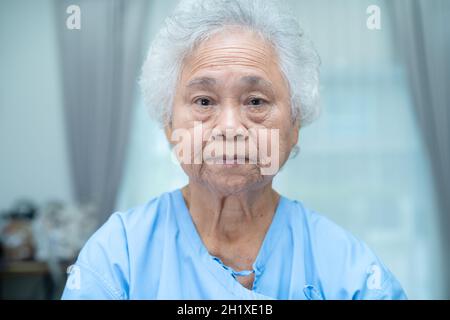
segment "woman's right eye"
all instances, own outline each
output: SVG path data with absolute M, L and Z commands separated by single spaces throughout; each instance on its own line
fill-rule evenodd
M 201 97 L 203 98 L 199 98 L 194 101 L 194 103 L 202 107 L 207 107 L 212 105 L 212 101 L 208 98 L 207 98 Z

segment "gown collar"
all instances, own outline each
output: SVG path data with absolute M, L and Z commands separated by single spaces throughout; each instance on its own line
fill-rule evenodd
M 187 238 L 194 255 L 197 255 L 201 259 L 205 266 L 225 288 L 240 299 L 244 298 L 251 299 L 274 299 L 258 292 L 258 282 L 264 271 L 269 257 L 280 237 L 279 235 L 285 222 L 283 212 L 286 205 L 286 199 L 281 195 L 271 222 L 253 265 L 253 270 L 246 270 L 238 272 L 223 264 L 219 258 L 214 256 L 209 253 L 200 236 L 196 228 L 191 215 L 186 205 L 181 189 L 176 189 L 173 193 L 173 202 L 178 223 L 182 231 Z M 238 282 L 234 276 L 241 274 L 251 274 L 253 271 L 255 274 L 252 290 L 247 289 Z

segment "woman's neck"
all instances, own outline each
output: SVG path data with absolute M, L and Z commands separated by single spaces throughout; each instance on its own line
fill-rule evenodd
M 279 200 L 279 194 L 272 189 L 271 182 L 259 189 L 230 195 L 224 195 L 218 194 L 203 185 L 191 181 L 187 186 L 182 189 L 183 195 L 197 229 L 204 243 L 212 243 L 212 247 L 226 245 L 240 244 L 257 239 L 263 239 L 266 232 L 271 222 Z

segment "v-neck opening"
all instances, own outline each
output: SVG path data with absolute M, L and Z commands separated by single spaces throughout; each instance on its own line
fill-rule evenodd
M 273 248 L 280 237 L 277 235 L 281 232 L 282 218 L 282 209 L 285 204 L 285 199 L 281 194 L 270 224 L 266 232 L 255 260 L 252 265 L 252 270 L 255 274 L 253 282 L 252 289 L 245 288 L 237 279 L 235 279 L 229 269 L 233 270 L 232 268 L 222 263 L 219 258 L 209 253 L 196 227 L 192 217 L 184 199 L 181 189 L 176 189 L 173 193 L 175 200 L 174 202 L 179 225 L 188 238 L 192 249 L 197 254 L 208 264 L 208 268 L 225 287 L 230 290 L 239 290 L 233 294 L 243 293 L 250 294 L 254 297 L 256 294 L 261 296 L 255 298 L 269 298 L 257 292 L 258 286 L 258 281 L 265 268 L 266 262 Z M 224 271 L 227 276 L 223 276 Z

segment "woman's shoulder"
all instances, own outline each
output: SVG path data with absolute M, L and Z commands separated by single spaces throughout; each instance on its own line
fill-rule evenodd
M 76 294 L 88 294 L 87 290 L 80 290 L 69 285 L 79 273 L 83 273 L 80 278 L 84 287 L 96 283 L 96 288 L 103 292 L 96 292 L 95 296 L 102 296 L 119 299 L 126 298 L 130 271 L 130 260 L 139 255 L 139 250 L 144 250 L 149 242 L 154 242 L 154 238 L 166 231 L 156 227 L 164 223 L 167 225 L 170 203 L 173 192 L 167 192 L 153 198 L 146 203 L 129 209 L 125 211 L 115 211 L 108 219 L 87 241 L 80 252 L 74 265 L 71 269 L 64 297 L 68 299 L 72 296 L 81 297 Z
M 405 298 L 404 293 L 392 273 L 384 264 L 374 251 L 363 241 L 325 216 L 306 207 L 301 201 L 289 200 L 291 224 L 297 225 L 296 232 L 301 235 L 303 246 L 310 254 L 309 260 L 314 264 L 313 268 L 324 290 L 325 298 L 334 298 L 338 299 L 347 298 L 355 299 L 364 298 Z
M 146 203 L 133 207 L 125 211 L 116 212 L 112 215 L 117 215 L 126 229 L 133 233 L 143 228 L 148 228 L 152 224 L 157 223 L 166 218 L 171 212 L 170 208 L 173 201 L 175 191 L 170 192 L 165 192 L 148 200 Z
M 297 231 L 303 233 L 307 233 L 309 239 L 314 246 L 326 246 L 339 244 L 342 249 L 348 248 L 348 246 L 364 246 L 364 242 L 363 242 L 348 231 L 324 215 L 307 207 L 301 200 L 292 200 L 283 196 L 286 204 L 289 223 L 294 225 Z
M 150 232 L 155 231 L 154 225 L 165 220 L 170 213 L 169 207 L 173 192 L 166 192 L 158 196 L 153 197 L 143 204 L 132 207 L 126 210 L 113 212 L 107 220 L 89 239 L 86 243 L 84 247 L 92 245 L 101 245 L 107 247 L 112 245 L 116 245 L 120 242 L 128 242 L 136 238 L 142 239 L 148 237 Z

